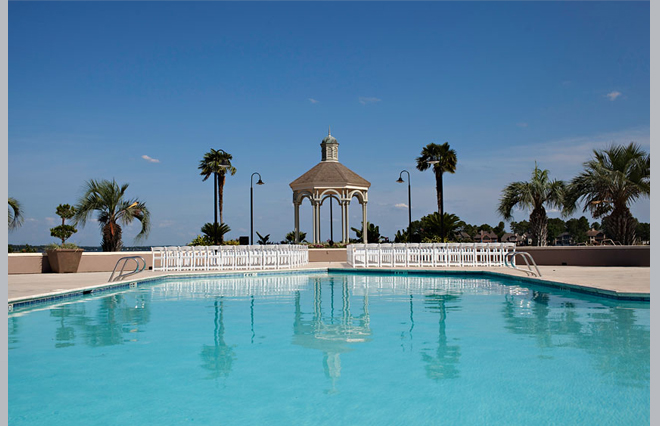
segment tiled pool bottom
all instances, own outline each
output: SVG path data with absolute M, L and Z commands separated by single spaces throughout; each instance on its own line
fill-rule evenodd
M 648 303 L 622 302 L 544 289 L 528 288 L 500 279 L 482 277 L 396 276 L 381 274 L 358 275 L 318 273 L 226 278 L 172 280 L 16 312 L 9 315 L 9 421 L 11 425 L 146 424 L 502 424 L 649 424 L 650 399 L 650 315 Z

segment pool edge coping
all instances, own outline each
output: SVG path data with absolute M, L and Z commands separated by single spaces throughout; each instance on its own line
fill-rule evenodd
M 438 275 L 481 275 L 512 279 L 527 283 L 568 291 L 625 301 L 635 301 L 650 302 L 650 293 L 622 292 L 561 282 L 523 276 L 517 276 L 495 271 L 481 270 L 457 270 L 358 268 L 326 267 L 304 269 L 278 270 L 230 271 L 203 271 L 184 273 L 173 273 L 150 277 L 145 277 L 66 290 L 23 297 L 8 299 L 8 312 L 12 312 L 14 309 L 92 294 L 134 287 L 153 281 L 177 278 L 188 278 L 210 276 L 233 277 L 231 276 L 250 277 L 265 275 L 300 274 L 331 272 L 364 274 L 385 273 L 395 275 L 421 275 L 425 274 Z
M 45 293 L 8 299 L 8 311 L 11 312 L 16 308 L 20 308 L 50 302 L 120 289 L 135 287 L 153 281 L 163 280 L 175 278 L 191 278 L 209 276 L 236 277 L 251 277 L 259 275 L 276 275 L 306 273 L 323 273 L 328 271 L 327 267 L 287 270 L 264 270 L 242 271 L 201 271 L 181 273 L 172 273 L 155 276 L 137 278 L 126 280 L 64 290 L 56 292 Z
M 396 275 L 416 275 L 423 274 L 446 275 L 481 275 L 492 276 L 511 279 L 540 286 L 544 286 L 567 291 L 574 292 L 608 298 L 617 300 L 650 302 L 650 292 L 617 292 L 617 291 L 550 280 L 534 277 L 511 275 L 497 271 L 479 270 L 446 270 L 424 269 L 390 269 L 382 268 L 360 269 L 329 267 L 327 272 L 360 272 L 368 274 L 373 273 L 390 273 Z

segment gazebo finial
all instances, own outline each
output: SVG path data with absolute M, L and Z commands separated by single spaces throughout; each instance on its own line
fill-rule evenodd
M 330 127 L 329 125 L 328 133 L 329 137 L 331 134 Z

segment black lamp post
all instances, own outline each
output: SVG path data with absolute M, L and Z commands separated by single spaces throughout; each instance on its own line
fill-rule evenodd
M 404 180 L 402 178 L 402 173 L 406 171 L 408 178 L 408 210 L 409 216 L 408 237 L 408 241 L 410 244 L 411 240 L 411 194 L 410 179 L 410 175 L 408 171 L 404 170 L 400 172 L 400 176 L 398 180 L 395 182 L 400 183 L 404 183 Z
M 259 179 L 257 183 L 255 184 L 259 185 L 263 185 L 264 183 L 261 178 L 261 176 L 258 172 L 254 172 L 251 176 L 250 198 L 250 208 L 251 222 L 250 229 L 251 227 L 250 240 L 250 244 L 253 245 L 253 179 L 254 175 L 258 175 Z

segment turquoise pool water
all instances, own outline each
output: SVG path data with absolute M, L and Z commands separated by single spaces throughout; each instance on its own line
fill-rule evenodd
M 541 288 L 531 288 L 515 282 L 483 276 L 407 276 L 335 274 L 281 274 L 241 278 L 177 279 L 11 313 L 8 319 L 9 425 L 484 425 L 649 425 L 650 411 L 650 312 L 648 303 L 621 302 Z

